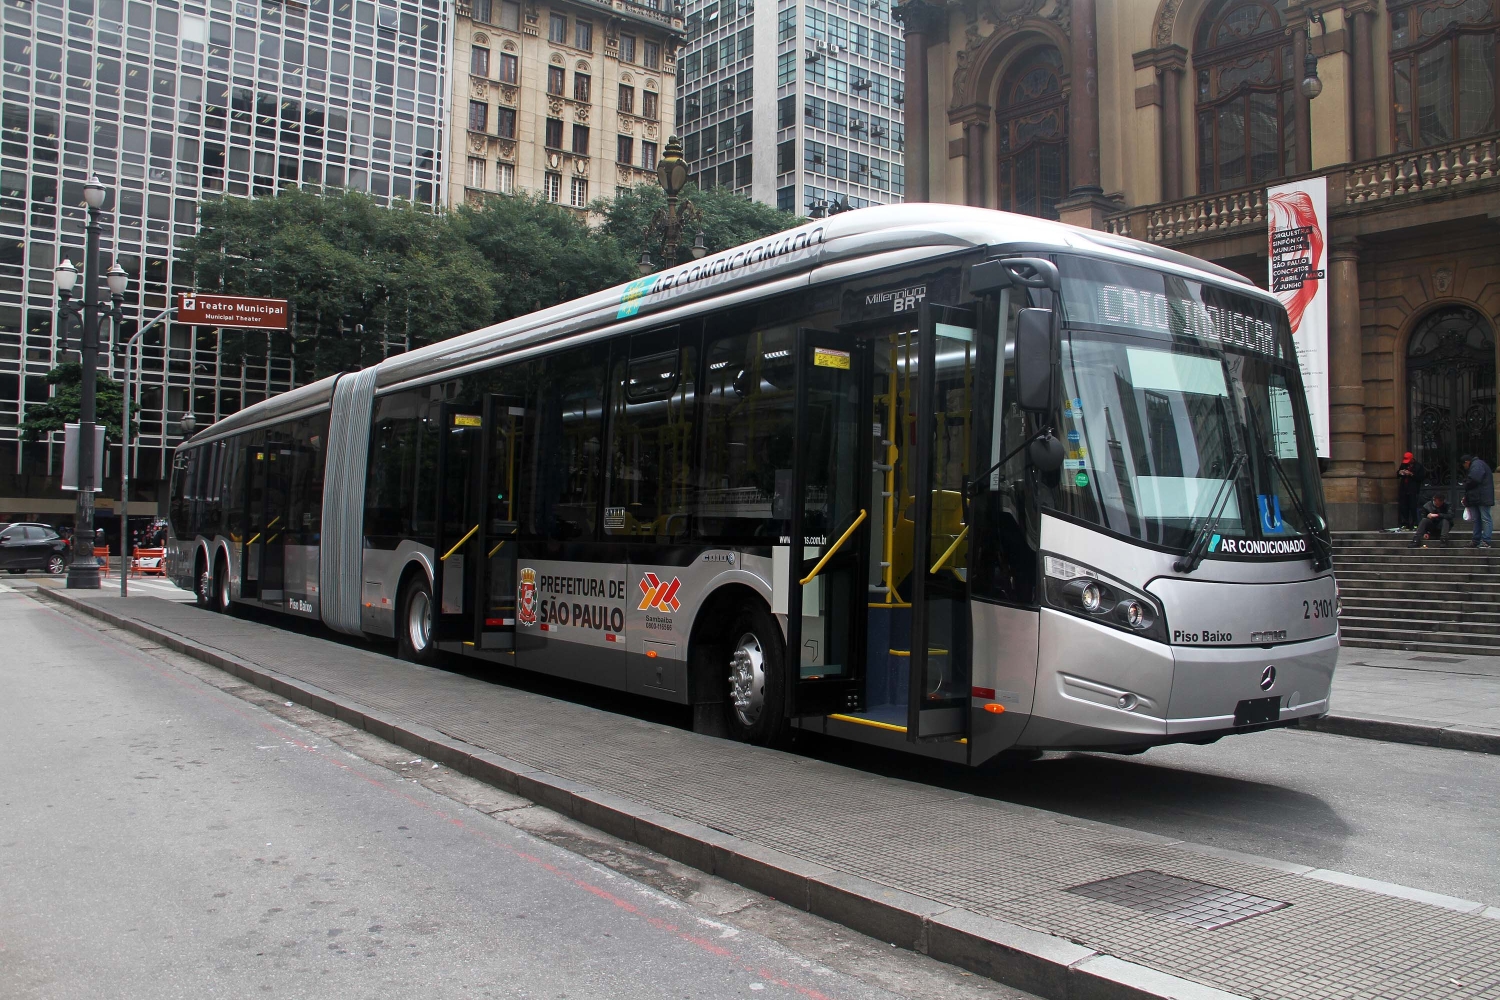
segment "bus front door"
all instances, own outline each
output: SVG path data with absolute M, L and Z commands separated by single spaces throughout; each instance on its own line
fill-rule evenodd
M 907 738 L 911 741 L 963 738 L 968 732 L 971 697 L 968 558 L 969 548 L 968 504 L 964 492 L 972 474 L 972 423 L 977 319 L 972 309 L 924 304 L 920 317 L 914 464 L 911 471 L 914 494 L 911 591 L 912 606 Z
M 435 641 L 472 641 L 476 599 L 475 578 L 484 553 L 480 546 L 481 523 L 479 498 L 485 418 L 481 406 L 445 403 L 439 406 L 439 442 L 438 446 L 433 588 L 433 637 Z
M 794 718 L 860 710 L 864 700 L 863 684 L 869 518 L 868 475 L 860 472 L 869 466 L 870 418 L 867 395 L 869 346 L 849 335 L 803 329 L 797 334 L 796 435 L 792 470 L 776 484 L 776 514 L 789 529 L 776 551 L 779 589 L 786 595 L 790 711 Z
M 480 577 L 474 589 L 479 596 L 475 641 L 480 649 L 514 653 L 519 584 L 523 614 L 535 617 L 535 580 L 517 581 L 518 536 L 517 494 L 520 484 L 520 455 L 528 419 L 523 399 L 492 394 L 486 398 L 484 417 L 485 447 L 476 472 L 484 486 L 478 509 L 483 512 L 476 551 L 484 554 L 477 567 Z

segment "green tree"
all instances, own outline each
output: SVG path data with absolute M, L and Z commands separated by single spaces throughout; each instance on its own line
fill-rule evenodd
M 703 216 L 698 226 L 684 228 L 677 262 L 687 261 L 699 227 L 703 231 L 709 252 L 714 253 L 802 224 L 804 219 L 757 202 L 726 188 L 699 189 L 689 184 L 679 199 L 688 202 Z M 621 192 L 612 200 L 602 200 L 595 203 L 592 210 L 604 216 L 603 232 L 615 238 L 633 269 L 643 250 L 647 250 L 658 266 L 663 265 L 661 233 L 649 234 L 653 218 L 666 207 L 666 196 L 657 184 L 642 183 Z
M 571 210 L 526 194 L 488 197 L 480 207 L 463 206 L 453 213 L 456 230 L 491 267 L 495 302 L 493 320 L 504 320 L 625 282 L 636 276 L 635 260 L 611 233 L 591 229 L 581 216 Z
M 53 431 L 63 431 L 65 423 L 78 423 L 81 402 L 82 382 L 82 365 L 78 362 L 65 362 L 53 368 L 46 375 L 47 382 L 55 387 L 52 396 L 47 402 L 29 405 L 20 428 L 24 441 L 33 442 Z M 121 420 L 123 412 L 122 385 L 99 373 L 96 378 L 95 422 L 105 425 L 107 439 L 117 442 L 121 440 Z M 132 415 L 132 431 L 139 425 Z
M 183 256 L 198 290 L 289 299 L 289 331 L 270 340 L 262 332 L 226 333 L 221 351 L 231 361 L 268 353 L 290 353 L 302 369 L 318 376 L 371 364 L 384 356 L 382 340 L 394 341 L 403 349 L 447 338 L 471 329 L 493 313 L 495 282 L 486 262 L 462 237 L 454 217 L 422 211 L 403 203 L 387 208 L 362 193 L 344 192 L 325 195 L 289 188 L 273 198 L 226 198 L 203 204 L 200 232 L 186 245 Z

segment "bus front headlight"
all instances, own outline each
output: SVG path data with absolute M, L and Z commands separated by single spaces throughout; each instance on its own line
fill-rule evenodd
M 1163 642 L 1168 640 L 1165 618 L 1155 599 L 1085 565 L 1053 555 L 1044 555 L 1045 590 L 1048 606 L 1104 625 Z

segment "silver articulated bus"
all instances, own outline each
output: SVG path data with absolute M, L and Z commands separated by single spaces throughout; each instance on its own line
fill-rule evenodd
M 1162 248 L 1033 218 L 953 206 L 904 205 L 853 211 L 291 391 L 222 419 L 178 448 L 171 485 L 171 574 L 208 608 L 257 606 L 320 621 L 341 632 L 394 639 L 399 656 L 427 663 L 440 651 L 690 705 L 698 729 L 767 744 L 797 727 L 977 765 L 1009 749 L 1087 748 L 1127 752 L 1272 727 L 1326 712 L 1338 645 L 1337 602 L 1317 459 L 1287 316 L 1275 298 L 1224 269 Z

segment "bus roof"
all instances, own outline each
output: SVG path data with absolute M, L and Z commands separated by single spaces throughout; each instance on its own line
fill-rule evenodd
M 1270 297 L 1235 272 L 1179 252 L 1127 238 L 1029 216 L 949 204 L 917 203 L 872 207 L 831 216 L 614 287 L 388 358 L 377 364 L 376 388 L 463 366 L 559 338 L 706 299 L 769 280 L 811 275 L 816 268 L 840 261 L 930 249 L 930 257 L 985 245 L 1000 251 L 1011 247 L 1035 253 L 1071 250 L 1179 272 L 1184 276 L 1240 284 L 1244 293 Z M 245 408 L 228 416 L 182 443 L 189 444 L 330 403 L 335 375 Z

